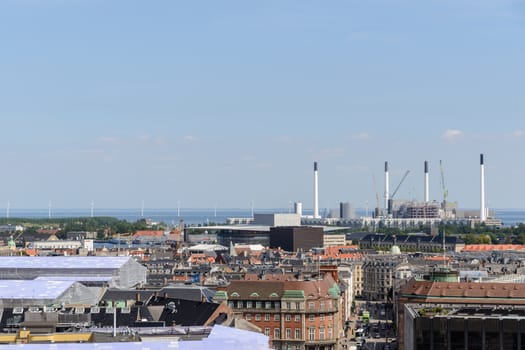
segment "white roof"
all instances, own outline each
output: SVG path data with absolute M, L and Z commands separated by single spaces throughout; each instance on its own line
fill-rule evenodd
M 43 280 L 0 280 L 0 299 L 56 299 L 66 292 L 76 281 L 61 281 L 47 280 L 41 279 Z
M 95 256 L 91 257 L 69 256 L 51 256 L 29 257 L 10 256 L 8 257 L 0 257 L 0 269 L 9 269 L 13 268 L 24 269 L 38 268 L 43 270 L 62 269 L 116 269 L 120 268 L 129 261 L 132 257 L 105 257 Z

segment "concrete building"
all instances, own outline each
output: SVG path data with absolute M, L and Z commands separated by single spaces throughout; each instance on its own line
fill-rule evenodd
M 307 251 L 315 247 L 323 247 L 323 240 L 324 236 L 322 227 L 308 227 L 296 226 L 294 227 L 274 227 L 270 228 L 270 247 L 275 249 L 279 247 L 286 251 L 296 251 L 300 249 Z

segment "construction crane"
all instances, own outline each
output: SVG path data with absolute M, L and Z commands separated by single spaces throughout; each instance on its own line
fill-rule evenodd
M 443 198 L 442 207 L 445 219 L 447 216 L 447 201 L 448 191 L 445 184 L 444 172 L 443 168 L 443 164 L 441 160 L 440 161 L 440 169 L 441 183 L 443 194 Z
M 408 169 L 393 192 L 388 200 L 388 214 L 392 214 L 393 200 L 395 195 L 404 181 L 408 175 L 410 171 Z

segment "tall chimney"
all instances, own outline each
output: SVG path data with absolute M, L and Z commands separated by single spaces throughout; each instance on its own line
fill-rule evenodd
M 429 202 L 429 180 L 428 165 L 428 161 L 425 161 L 424 164 L 424 202 L 427 203 Z
M 482 223 L 486 221 L 486 217 L 485 198 L 485 194 L 484 163 L 484 155 L 480 153 L 480 223 Z
M 389 193 L 389 178 L 388 167 L 388 163 L 389 162 L 385 161 L 385 201 L 385 211 L 386 213 L 388 209 Z
M 315 218 L 319 218 L 318 199 L 318 169 L 317 162 L 314 162 L 314 194 L 313 213 L 313 217 Z

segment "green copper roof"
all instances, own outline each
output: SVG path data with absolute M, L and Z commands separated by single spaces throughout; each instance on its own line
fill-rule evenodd
M 217 291 L 214 296 L 214 299 L 218 300 L 227 299 L 227 292 L 225 291 Z
M 338 283 L 334 283 L 334 284 L 328 291 L 331 297 L 335 299 L 337 299 L 340 295 L 340 290 L 337 284 Z
M 305 298 L 304 291 L 302 290 L 285 290 L 283 296 L 283 298 L 298 298 L 303 299 Z

